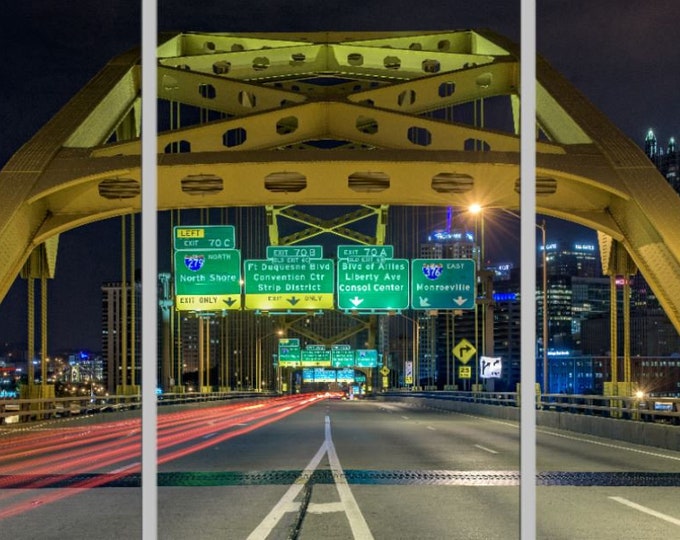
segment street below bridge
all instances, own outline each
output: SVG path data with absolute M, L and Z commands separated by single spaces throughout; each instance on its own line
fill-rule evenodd
M 443 539 L 519 539 L 519 428 L 517 423 L 387 401 L 329 399 L 325 396 L 310 395 L 188 407 L 159 408 L 158 522 L 160 539 Z M 18 539 L 141 539 L 140 428 L 138 411 L 4 427 L 0 437 L 0 523 L 3 537 Z M 680 479 L 680 452 L 633 445 L 580 434 L 539 428 L 537 432 L 537 538 L 556 540 L 680 538 L 680 512 L 676 501 Z

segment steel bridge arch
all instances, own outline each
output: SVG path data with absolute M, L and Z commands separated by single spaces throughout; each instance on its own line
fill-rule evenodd
M 160 36 L 158 51 L 158 92 L 168 124 L 158 134 L 159 209 L 264 206 L 284 212 L 294 205 L 355 205 L 375 212 L 392 205 L 467 206 L 474 202 L 486 207 L 519 208 L 519 111 L 521 91 L 518 46 L 486 29 L 436 32 L 378 32 L 229 34 L 177 33 Z M 0 252 L 5 263 L 0 269 L 0 300 L 4 297 L 17 275 L 53 277 L 60 233 L 102 219 L 141 211 L 140 128 L 141 67 L 138 49 L 114 58 L 8 161 L 0 173 Z M 642 272 L 677 330 L 680 325 L 680 199 L 643 153 L 540 56 L 537 60 L 537 212 L 571 221 L 598 231 L 604 273 L 612 275 Z M 505 126 L 489 125 L 484 107 L 504 103 Z M 186 110 L 197 117 L 186 122 Z

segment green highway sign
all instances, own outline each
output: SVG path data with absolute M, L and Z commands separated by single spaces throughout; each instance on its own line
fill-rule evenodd
M 356 367 L 360 367 L 369 368 L 377 367 L 378 363 L 378 355 L 377 350 L 373 349 L 360 349 L 355 351 L 355 363 Z
M 176 226 L 173 228 L 174 250 L 180 250 L 209 249 L 233 249 L 235 246 L 235 228 L 231 225 L 206 225 L 202 226 Z
M 394 256 L 394 248 L 390 245 L 337 245 L 337 259 L 344 259 L 357 260 L 362 259 L 392 259 Z
M 281 260 L 291 262 L 295 262 L 301 259 L 305 260 L 314 259 L 321 259 L 323 256 L 323 251 L 321 246 L 267 246 L 266 251 L 266 258 L 272 260 Z M 294 259 L 294 261 L 289 260 Z
M 267 260 L 246 260 L 244 264 L 245 292 L 245 308 L 266 311 L 281 311 L 327 309 L 333 309 L 334 279 L 334 270 L 333 261 L 329 259 L 322 259 L 322 250 L 320 246 L 307 246 L 291 247 L 267 246 Z
M 241 309 L 241 267 L 240 252 L 235 249 L 224 249 L 220 250 L 206 249 L 174 251 L 175 276 L 175 292 L 176 310 L 181 311 L 216 311 Z
M 409 264 L 407 259 L 400 259 L 384 258 L 379 254 L 391 254 L 391 246 L 338 246 L 337 277 L 337 299 L 338 309 L 345 310 L 370 311 L 377 310 L 399 310 L 408 308 L 409 302 Z M 374 257 L 370 256 L 371 250 L 375 250 L 378 255 Z M 360 252 L 366 247 L 369 252 Z
M 412 308 L 418 310 L 457 309 L 474 309 L 476 294 L 476 267 L 474 259 L 413 259 L 411 273 L 411 298 Z
M 304 367 L 331 367 L 331 350 L 327 349 L 322 345 L 320 346 L 309 346 L 301 351 L 301 365 Z
M 332 345 L 331 354 L 331 365 L 336 368 L 353 367 L 355 360 L 355 352 L 349 345 L 343 344 Z
M 278 362 L 280 367 L 297 367 L 300 365 L 301 353 L 299 338 L 280 338 L 278 344 Z
M 234 226 L 228 225 L 218 226 L 174 226 L 173 231 L 175 282 L 175 303 L 177 311 L 211 311 L 236 310 L 241 308 L 241 265 L 240 252 L 235 249 L 235 233 Z

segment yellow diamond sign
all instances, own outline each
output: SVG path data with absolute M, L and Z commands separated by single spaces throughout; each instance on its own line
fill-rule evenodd
M 466 339 L 462 339 L 452 350 L 453 355 L 462 363 L 466 365 L 476 352 L 476 348 Z

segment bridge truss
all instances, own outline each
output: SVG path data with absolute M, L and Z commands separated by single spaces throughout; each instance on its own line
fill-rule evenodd
M 474 202 L 486 208 L 519 209 L 519 112 L 521 93 L 518 46 L 486 30 L 432 32 L 228 33 L 175 33 L 160 36 L 158 50 L 158 94 L 161 123 L 158 139 L 159 210 L 232 207 L 265 207 L 270 244 L 296 243 L 326 232 L 369 245 L 383 243 L 390 205 L 467 207 Z M 44 279 L 54 276 L 60 233 L 99 220 L 141 211 L 140 54 L 135 50 L 114 58 L 79 93 L 9 160 L 0 173 L 0 256 L 0 300 L 18 276 Z M 613 277 L 642 272 L 676 329 L 680 327 L 680 201 L 643 152 L 545 61 L 537 58 L 537 213 L 565 219 L 598 231 L 604 272 Z M 333 219 L 316 216 L 312 208 L 342 204 L 356 209 Z M 284 219 L 303 225 L 294 234 L 281 235 L 280 226 Z M 352 227 L 365 217 L 375 218 L 372 234 Z

